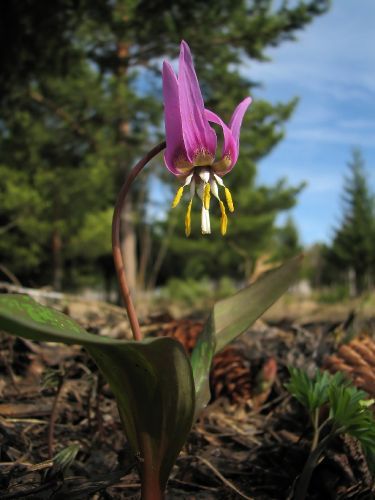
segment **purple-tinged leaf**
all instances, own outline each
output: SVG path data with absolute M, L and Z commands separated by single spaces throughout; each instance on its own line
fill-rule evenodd
M 175 340 L 168 338 L 151 339 L 140 342 L 116 340 L 88 333 L 69 317 L 50 308 L 42 306 L 27 296 L 2 294 L 0 298 L 0 328 L 8 333 L 33 340 L 81 345 L 85 347 L 107 379 L 116 398 L 124 429 L 135 456 L 139 457 L 139 465 L 141 477 L 155 488 L 163 491 L 171 469 L 178 454 L 186 439 L 192 425 L 195 403 L 195 395 L 194 384 L 190 362 L 181 344 Z
M 269 272 L 253 284 L 241 290 L 237 294 L 216 303 L 194 349 L 191 357 L 196 393 L 196 417 L 206 405 L 210 399 L 209 380 L 209 374 L 213 356 L 221 350 L 234 339 L 243 333 L 286 291 L 297 278 L 302 258 L 299 256 L 290 260 L 280 267 Z

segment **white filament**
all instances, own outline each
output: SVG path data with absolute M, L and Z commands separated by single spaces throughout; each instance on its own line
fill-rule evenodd
M 204 183 L 208 183 L 210 178 L 210 170 L 206 168 L 200 170 L 198 175 Z
M 210 220 L 209 210 L 207 210 L 202 204 L 201 228 L 202 232 L 202 234 L 209 234 L 211 233 Z

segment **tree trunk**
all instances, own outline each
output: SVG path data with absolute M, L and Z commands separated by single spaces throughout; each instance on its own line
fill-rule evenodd
M 161 242 L 160 247 L 155 260 L 152 268 L 150 271 L 150 276 L 147 282 L 147 289 L 150 290 L 154 289 L 156 284 L 159 273 L 165 258 L 167 254 L 171 239 L 175 229 L 177 222 L 177 217 L 174 212 L 170 218 L 169 216 L 169 223 L 167 233 L 164 237 Z
M 358 292 L 357 287 L 356 271 L 352 268 L 351 267 L 348 271 L 348 277 L 349 293 L 349 297 L 352 298 L 356 297 Z
M 137 251 L 135 226 L 134 222 L 133 201 L 132 193 L 129 193 L 121 217 L 121 248 L 124 261 L 124 265 L 130 291 L 134 297 L 136 289 L 137 269 Z M 117 77 L 119 87 L 126 84 L 127 66 L 126 59 L 129 53 L 129 43 L 125 41 L 119 41 L 117 44 Z M 127 104 L 123 102 L 122 93 L 120 93 L 118 106 L 123 118 L 118 121 L 118 133 L 119 141 L 125 144 L 127 138 L 130 134 L 130 125 L 127 110 L 123 108 Z M 128 172 L 131 165 L 120 161 L 120 171 Z M 127 18 L 125 11 L 121 13 L 125 22 Z
M 53 272 L 53 288 L 59 292 L 62 288 L 63 269 L 62 248 L 62 241 L 60 231 L 56 228 L 55 228 L 52 235 L 52 250 Z
M 150 231 L 150 227 L 146 224 L 145 224 L 142 231 L 142 235 L 140 239 L 140 250 L 139 265 L 138 278 L 137 282 L 138 284 L 138 288 L 141 290 L 146 288 L 146 277 L 148 265 L 150 258 L 151 253 L 152 241 Z

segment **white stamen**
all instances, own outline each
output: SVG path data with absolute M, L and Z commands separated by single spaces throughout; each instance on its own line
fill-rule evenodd
M 190 174 L 186 177 L 184 185 L 184 187 L 190 184 L 192 180 L 193 176 L 193 172 L 192 174 Z
M 210 178 L 210 170 L 208 169 L 203 169 L 199 171 L 199 176 L 202 180 L 204 183 L 208 183 L 208 182 Z
M 194 179 L 193 179 L 190 185 L 190 196 L 192 199 L 195 193 L 196 183 Z
M 209 210 L 208 210 L 204 208 L 206 207 L 202 206 L 201 225 L 202 234 L 209 234 L 211 233 L 210 222 Z
M 196 191 L 200 199 L 203 201 L 204 188 L 204 184 L 203 183 L 199 181 L 197 185 Z
M 218 187 L 216 181 L 214 179 L 210 179 L 210 183 L 211 191 L 212 195 L 219 200 L 220 200 L 219 195 Z
M 216 181 L 221 187 L 225 187 L 224 183 L 221 177 L 214 173 L 214 177 Z

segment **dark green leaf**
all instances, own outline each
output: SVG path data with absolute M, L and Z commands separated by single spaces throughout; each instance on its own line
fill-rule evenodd
M 370 406 L 375 402 L 367 399 L 368 395 L 363 391 L 349 385 L 350 381 L 340 371 L 334 375 L 324 372 L 317 371 L 314 377 L 310 379 L 304 370 L 297 368 L 289 367 L 291 379 L 286 386 L 289 392 L 302 404 L 306 407 L 312 417 L 314 411 L 320 408 L 324 405 L 328 405 L 330 410 L 329 417 L 333 432 L 340 433 L 347 433 L 359 440 L 365 452 L 370 466 L 374 468 L 375 446 L 375 420 Z
M 347 385 L 348 383 L 343 374 L 339 372 L 334 375 L 329 374 L 327 371 L 322 371 L 318 370 L 313 378 L 309 378 L 306 372 L 302 369 L 294 367 L 289 367 L 290 376 L 291 376 L 290 382 L 286 386 L 287 390 L 303 405 L 307 408 L 310 413 L 313 413 L 315 409 L 319 408 L 328 402 L 329 396 L 329 392 L 331 388 L 343 385 Z
M 79 445 L 73 444 L 58 452 L 53 458 L 54 464 L 64 473 L 74 462 L 77 454 L 79 450 Z

